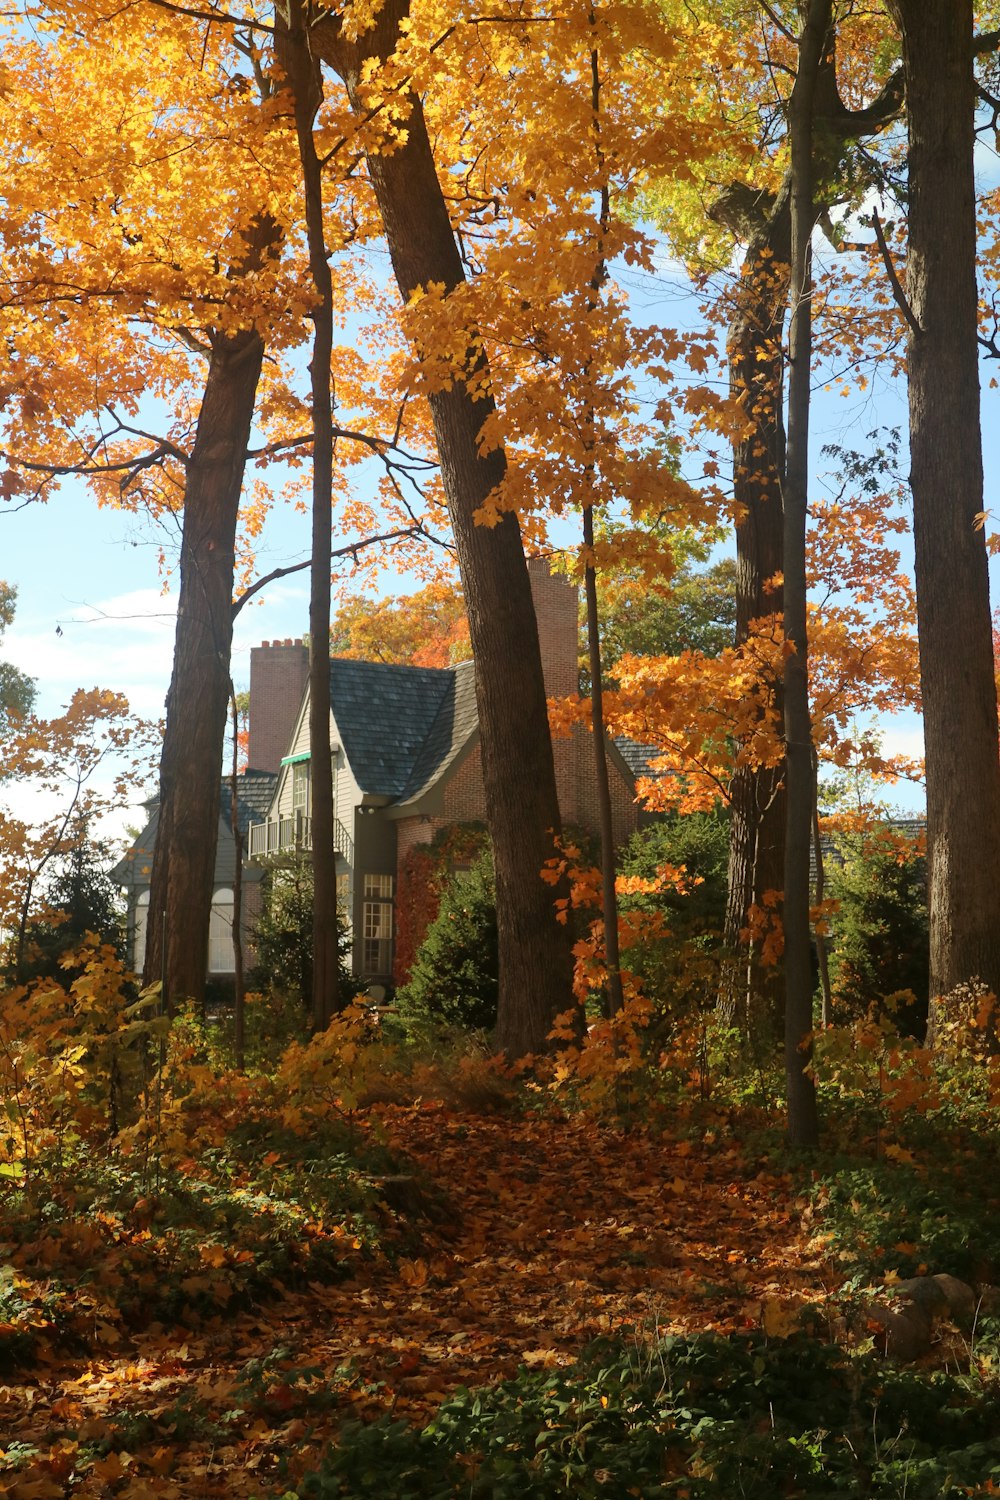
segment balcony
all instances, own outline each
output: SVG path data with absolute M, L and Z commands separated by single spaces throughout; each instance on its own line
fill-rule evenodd
M 263 823 L 251 824 L 249 830 L 249 855 L 251 859 L 297 852 L 308 852 L 312 847 L 312 818 L 299 810 L 290 816 L 269 820 Z M 334 847 L 349 866 L 354 867 L 354 845 L 351 835 L 339 819 L 334 819 Z

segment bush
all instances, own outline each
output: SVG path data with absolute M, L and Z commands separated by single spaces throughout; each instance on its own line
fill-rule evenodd
M 889 830 L 845 837 L 837 844 L 842 863 L 832 863 L 828 875 L 828 893 L 840 903 L 832 920 L 831 989 L 840 1019 L 862 1017 L 872 1005 L 891 1015 L 900 1030 L 915 1036 L 922 1035 L 926 1026 L 929 979 L 928 920 L 926 901 L 926 859 L 910 844 L 902 844 Z M 898 997 L 904 990 L 911 997 L 900 1003 Z
M 309 857 L 278 857 L 266 869 L 262 885 L 262 911 L 255 924 L 253 936 L 256 962 L 249 976 L 250 988 L 297 997 L 306 1008 L 310 1006 L 312 986 L 312 966 L 313 876 Z M 342 910 L 338 912 L 338 937 L 340 994 L 343 1001 L 351 998 L 360 990 L 349 969 L 350 939 Z
M 396 1005 L 408 1031 L 420 1033 L 436 1028 L 491 1029 L 496 1024 L 498 985 L 498 947 L 494 881 L 491 854 L 484 850 L 468 871 L 457 872 L 444 884 L 438 914 L 429 927 L 412 965 L 408 983 L 397 992 Z
M 714 1003 L 717 987 L 717 969 L 725 915 L 728 860 L 728 820 L 722 812 L 674 815 L 634 834 L 622 856 L 620 874 L 654 881 L 663 866 L 684 866 L 688 876 L 687 890 L 672 889 L 629 895 L 621 900 L 622 913 L 646 913 L 661 920 L 659 930 L 653 924 L 624 955 L 624 965 L 640 978 L 648 995 L 658 1008 L 674 1016 Z
M 320 1463 L 284 1500 L 356 1500 L 387 1495 L 432 1500 L 554 1500 L 563 1496 L 687 1496 L 691 1500 L 769 1500 L 778 1495 L 810 1500 L 837 1495 L 915 1500 L 956 1500 L 1000 1479 L 1000 1463 L 995 1438 L 998 1407 L 996 1388 L 942 1373 L 923 1378 L 798 1334 L 771 1341 L 757 1333 L 727 1339 L 711 1334 L 663 1339 L 652 1345 L 620 1339 L 598 1343 L 568 1368 L 520 1371 L 516 1378 L 485 1389 L 457 1391 L 422 1430 L 388 1415 L 373 1424 L 347 1423 Z

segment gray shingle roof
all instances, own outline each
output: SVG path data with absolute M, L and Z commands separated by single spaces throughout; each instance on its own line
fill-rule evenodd
M 434 749 L 425 749 L 434 731 L 432 744 L 444 747 L 449 716 L 446 700 L 456 701 L 456 673 L 454 669 L 426 668 L 334 658 L 330 665 L 331 698 L 333 713 L 347 760 L 362 791 L 399 801 L 411 786 L 418 764 L 429 771 Z
M 269 811 L 278 777 L 277 773 L 249 769 L 239 774 L 237 807 L 239 827 L 245 838 L 251 823 L 263 821 Z M 224 777 L 222 783 L 220 808 L 227 826 L 231 827 L 231 777 Z
M 444 774 L 478 728 L 478 716 L 473 662 L 466 661 L 449 670 L 451 681 L 449 689 L 440 702 L 436 716 L 413 767 L 408 782 L 398 801 L 405 802 L 415 800 L 426 791 Z
M 663 774 L 649 764 L 661 753 L 655 746 L 645 745 L 625 737 L 618 737 L 613 741 L 626 763 L 634 778 L 644 777 L 658 779 Z

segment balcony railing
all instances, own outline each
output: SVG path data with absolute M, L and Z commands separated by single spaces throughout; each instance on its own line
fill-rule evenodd
M 312 849 L 312 818 L 298 810 L 290 816 L 269 820 L 263 823 L 251 824 L 249 831 L 249 857 L 255 858 L 294 852 L 306 852 Z M 354 863 L 354 847 L 351 835 L 339 819 L 334 820 L 334 847 L 351 867 Z

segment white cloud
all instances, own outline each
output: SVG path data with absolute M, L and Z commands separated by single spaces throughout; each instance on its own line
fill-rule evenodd
M 40 712 L 49 717 L 59 711 L 77 688 L 103 687 L 125 694 L 134 713 L 157 720 L 161 715 L 170 675 L 176 619 L 176 599 L 151 587 L 114 595 L 83 606 L 60 619 L 59 634 L 48 621 L 42 629 L 20 611 L 3 640 L 3 657 L 37 680 Z

